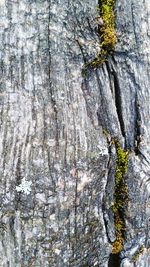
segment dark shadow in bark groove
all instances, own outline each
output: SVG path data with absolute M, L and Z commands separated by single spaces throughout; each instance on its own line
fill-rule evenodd
M 122 110 L 122 105 L 121 101 L 122 102 L 121 98 L 120 89 L 118 78 L 116 73 L 114 72 L 113 71 L 114 81 L 115 97 L 115 103 L 118 116 L 118 118 L 120 125 L 121 131 L 124 138 L 125 136 L 125 129 L 123 117 Z
M 120 124 L 120 128 L 122 135 L 125 139 L 125 144 L 126 142 L 126 137 L 124 121 L 122 109 L 122 105 L 121 90 L 118 77 L 116 72 L 113 66 L 112 67 L 111 69 L 111 65 L 110 67 L 109 62 L 104 62 L 106 63 L 106 67 L 107 69 L 110 82 L 110 87 L 112 91 L 111 85 L 111 81 L 113 83 L 114 91 L 115 102 L 116 110 L 118 118 L 119 124 Z
M 116 254 L 110 254 L 108 265 L 108 267 L 120 267 L 120 253 Z
M 140 105 L 138 101 L 137 95 L 136 93 L 135 102 L 135 115 L 136 113 L 135 120 L 135 134 L 134 138 L 135 142 L 134 145 L 134 150 L 136 155 L 140 154 L 139 148 L 140 146 L 141 140 L 142 142 L 141 137 L 141 118 L 140 109 Z

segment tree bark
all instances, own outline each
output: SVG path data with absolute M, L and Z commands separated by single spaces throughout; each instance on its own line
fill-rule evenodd
M 149 0 L 117 0 L 115 9 L 117 41 L 114 53 L 110 56 L 108 61 L 93 69 L 89 67 L 85 69 L 85 64 L 92 61 L 97 55 L 97 50 L 99 46 L 99 38 L 96 27 L 97 6 L 98 2 L 94 0 L 60 0 L 38 0 L 34 1 L 16 0 L 0 0 L 0 156 L 0 198 L 1 202 L 0 217 L 0 266 L 5 267 L 103 267 L 131 266 L 140 267 L 150 267 L 150 239 L 149 226 L 150 204 L 149 200 L 150 192 L 149 171 L 150 153 L 149 141 L 150 127 L 149 118 L 150 112 L 149 105 L 150 101 L 149 60 L 150 49 Z M 115 186 L 116 181 L 117 153 L 115 142 L 128 154 L 128 170 L 124 178 L 128 188 L 124 205 L 121 216 L 125 225 L 123 247 L 120 253 L 112 255 L 112 248 L 116 238 L 116 228 L 115 215 L 113 209 L 116 191 Z

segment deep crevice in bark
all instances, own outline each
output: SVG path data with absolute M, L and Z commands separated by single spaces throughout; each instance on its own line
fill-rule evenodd
M 120 267 L 120 261 L 121 263 L 120 258 L 120 253 L 116 254 L 110 254 L 108 265 L 108 267 Z
M 114 90 L 115 100 L 115 104 L 118 117 L 118 119 L 120 126 L 121 132 L 123 137 L 125 137 L 125 127 L 123 118 L 122 109 L 122 102 L 121 95 L 120 91 L 121 92 L 119 83 L 118 79 L 117 74 L 114 69 L 112 70 L 111 70 L 108 62 L 106 62 L 106 66 L 108 73 L 110 81 L 110 85 L 111 89 L 112 92 L 111 79 L 111 75 L 113 76 Z
M 108 242 L 112 244 L 112 252 L 110 255 L 109 261 L 108 263 L 108 267 L 119 267 L 121 262 L 120 255 L 121 250 L 122 251 L 123 247 L 123 243 L 125 239 L 125 221 L 124 216 L 125 208 L 124 206 L 128 198 L 128 194 L 126 184 L 124 178 L 125 174 L 127 170 L 127 163 L 126 152 L 122 149 L 117 141 L 113 141 L 115 142 L 116 152 L 116 171 L 115 176 L 114 197 L 114 205 L 112 209 L 113 209 L 114 215 L 114 226 L 116 235 L 116 239 L 115 242 L 111 242 L 109 235 L 109 228 L 107 218 L 105 220 L 105 214 L 106 210 L 105 201 L 103 201 L 102 208 L 105 227 L 108 240 Z M 108 176 L 110 176 L 109 172 L 111 167 L 110 164 L 110 160 L 112 156 L 111 153 L 111 149 L 109 146 L 109 152 L 110 158 L 107 166 L 108 172 Z
M 120 88 L 118 78 L 115 72 L 113 72 L 114 79 L 114 83 L 115 97 L 115 101 L 116 109 L 118 117 L 119 123 L 120 123 L 120 127 L 123 137 L 125 137 L 125 128 L 123 119 L 122 110 L 122 105 L 121 101 L 122 103 L 120 92 Z
M 120 257 L 120 253 L 115 254 L 111 253 L 109 257 L 108 266 L 109 267 L 120 267 L 120 261 L 121 263 Z M 112 243 L 109 236 L 108 229 L 109 225 L 108 227 L 108 222 L 106 218 L 105 219 L 106 206 L 104 198 L 103 200 L 102 207 L 104 223 L 106 231 L 107 238 L 109 243 L 112 244 Z M 112 169 L 110 161 L 112 160 L 112 154 L 110 142 L 107 139 L 108 146 L 109 156 L 108 165 L 107 163 L 108 175 L 106 176 L 110 177 L 111 175 L 111 167 Z M 106 188 L 108 185 L 108 180 L 107 178 L 107 183 Z
M 141 126 L 140 128 L 141 124 L 140 110 L 140 106 L 137 99 L 137 95 L 135 101 L 135 112 L 136 116 L 135 121 L 135 134 L 134 141 L 135 139 L 134 148 L 135 154 L 138 155 L 140 153 L 139 148 L 141 141 Z

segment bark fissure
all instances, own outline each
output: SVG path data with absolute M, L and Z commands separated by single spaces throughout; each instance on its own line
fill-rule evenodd
M 108 263 L 108 267 L 120 267 L 121 260 L 120 257 L 120 253 L 116 254 L 112 254 L 111 252 Z
M 135 138 L 134 150 L 136 155 L 138 155 L 140 153 L 139 149 L 141 141 L 142 141 L 141 138 L 141 119 L 140 110 L 140 106 L 139 102 L 137 98 L 137 97 L 136 95 L 135 102 L 135 115 L 136 113 L 135 118 L 135 133 L 134 140 Z
M 115 104 L 118 117 L 119 123 L 120 123 L 120 127 L 122 135 L 125 139 L 126 136 L 125 131 L 124 119 L 123 118 L 122 105 L 121 92 L 119 82 L 117 75 L 115 71 L 113 71 L 114 82 L 115 98 Z
M 116 171 L 115 175 L 114 196 L 114 204 L 112 208 L 114 213 L 114 225 L 115 229 L 116 239 L 112 244 L 112 254 L 116 254 L 119 259 L 120 255 L 120 252 L 123 250 L 125 238 L 126 229 L 125 216 L 125 207 L 127 206 L 128 202 L 128 188 L 126 180 L 126 175 L 128 168 L 128 152 L 122 149 L 118 141 L 114 139 L 113 138 L 113 142 L 115 146 L 116 152 Z M 116 255 L 115 258 L 116 260 Z

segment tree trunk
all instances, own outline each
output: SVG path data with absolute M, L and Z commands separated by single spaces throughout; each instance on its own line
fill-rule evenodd
M 149 43 L 150 35 L 148 22 L 150 9 L 149 0 L 117 0 L 115 9 L 117 41 L 114 54 L 109 56 L 109 60 L 94 68 L 84 66 L 96 57 L 99 44 L 96 21 L 97 11 L 97 0 L 60 0 L 38 0 L 34 1 L 26 0 L 0 0 L 0 120 L 1 124 L 0 141 L 0 197 L 1 201 L 0 218 L 0 266 L 5 267 L 113 267 L 121 266 L 150 267 L 150 238 L 149 227 L 150 205 L 149 199 L 150 191 L 149 173 L 150 169 L 149 141 L 150 127 L 149 119 L 150 111 L 150 84 L 148 75 L 150 47 Z M 118 187 L 118 173 L 120 178 Z

